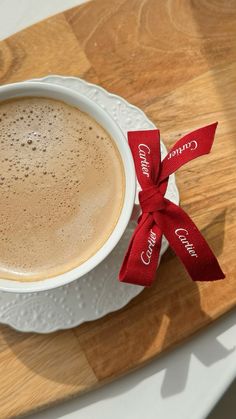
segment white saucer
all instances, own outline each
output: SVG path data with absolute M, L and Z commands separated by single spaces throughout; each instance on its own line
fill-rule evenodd
M 48 333 L 77 326 L 86 321 L 94 320 L 121 308 L 142 291 L 143 287 L 120 283 L 118 279 L 118 273 L 135 224 L 131 222 L 119 243 L 110 255 L 98 266 L 88 274 L 68 285 L 53 290 L 41 292 L 23 294 L 0 292 L 0 323 L 4 323 L 20 331 L 27 332 Z M 78 78 L 72 77 L 50 76 L 36 81 L 59 84 L 79 92 L 93 100 L 108 112 L 118 124 L 126 136 L 127 130 L 150 129 L 155 128 L 155 126 L 140 109 L 130 104 L 122 98 L 109 93 L 102 88 Z M 166 197 L 175 203 L 179 204 L 179 196 L 173 174 L 169 180 Z M 167 240 L 163 238 L 161 250 L 161 256 L 168 247 Z M 161 157 L 164 158 L 167 152 L 163 142 L 161 148 Z

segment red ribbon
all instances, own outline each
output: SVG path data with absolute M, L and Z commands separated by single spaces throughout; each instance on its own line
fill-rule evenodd
M 178 141 L 169 152 L 162 162 L 160 154 L 160 137 L 159 130 L 134 131 L 128 132 L 128 139 L 135 165 L 137 177 L 142 190 L 138 193 L 142 213 L 132 237 L 119 274 L 120 281 L 149 287 L 153 282 L 158 263 L 163 233 L 176 255 L 180 258 L 189 274 L 194 281 L 210 281 L 225 278 L 216 258 L 205 240 L 193 222 L 183 209 L 174 204 L 165 197 L 169 176 L 186 163 L 200 156 L 210 152 L 213 142 L 217 123 L 215 123 L 196 130 L 186 135 Z

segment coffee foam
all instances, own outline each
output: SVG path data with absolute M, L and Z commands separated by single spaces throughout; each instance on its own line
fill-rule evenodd
M 124 197 L 124 170 L 118 150 L 113 141 L 105 130 L 85 113 L 61 102 L 45 98 L 25 98 L 0 103 L 0 147 L 1 151 L 0 188 L 1 192 L 0 213 L 0 278 L 27 281 L 38 280 L 63 273 L 79 265 L 95 254 L 108 238 L 115 227 L 121 211 Z

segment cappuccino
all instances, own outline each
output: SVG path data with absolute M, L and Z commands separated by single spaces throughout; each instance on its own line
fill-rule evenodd
M 63 102 L 52 99 L 36 97 L 28 97 L 0 102 L 0 148 L 1 152 L 0 185 L 1 196 L 0 205 L 0 278 L 21 281 L 36 281 L 52 277 L 66 272 L 82 264 L 98 251 L 108 239 L 117 224 L 123 205 L 125 190 L 125 177 L 121 157 L 114 141 L 102 127 L 87 114 Z

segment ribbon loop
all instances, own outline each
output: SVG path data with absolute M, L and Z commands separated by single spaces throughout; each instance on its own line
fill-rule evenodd
M 160 255 L 162 235 L 164 235 L 194 281 L 210 281 L 220 279 L 225 277 L 213 253 L 205 240 L 189 216 L 179 207 L 164 197 L 168 183 L 169 176 L 186 163 L 200 156 L 210 152 L 217 124 L 215 123 L 189 133 L 179 140 L 173 147 L 162 162 L 160 154 L 160 136 L 158 130 L 134 131 L 128 133 L 128 139 L 133 157 L 138 180 L 142 189 L 139 194 L 139 199 L 142 212 L 132 237 L 119 274 L 120 281 L 146 286 L 150 286 L 153 282 Z

